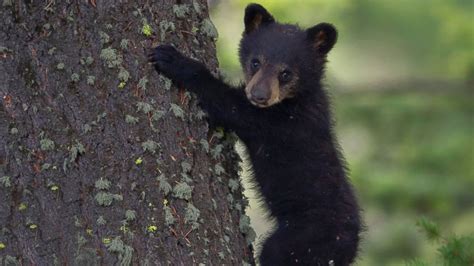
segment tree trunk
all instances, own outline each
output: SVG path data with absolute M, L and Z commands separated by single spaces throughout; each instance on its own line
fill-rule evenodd
M 188 265 L 199 264 L 240 265 L 253 262 L 250 242 L 253 233 L 243 212 L 247 203 L 242 196 L 236 171 L 237 157 L 232 150 L 232 138 L 218 133 L 208 133 L 207 124 L 192 95 L 172 86 L 169 81 L 157 74 L 147 62 L 147 50 L 163 42 L 177 44 L 180 50 L 205 62 L 214 70 L 217 66 L 214 43 L 216 32 L 209 19 L 205 0 L 173 1 L 120 1 L 74 0 L 54 1 L 4 0 L 1 8 L 0 53 L 0 224 L 0 264 L 13 265 Z

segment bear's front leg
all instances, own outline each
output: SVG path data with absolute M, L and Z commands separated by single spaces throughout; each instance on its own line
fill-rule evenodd
M 254 126 L 262 123 L 256 108 L 250 104 L 245 95 L 243 88 L 235 89 L 226 84 L 221 80 L 213 76 L 207 68 L 202 63 L 184 56 L 173 47 L 169 45 L 160 45 L 154 49 L 149 58 L 158 72 L 173 80 L 173 82 L 183 86 L 197 95 L 201 107 L 205 110 L 213 124 L 217 126 L 222 126 L 237 133 L 241 137 L 254 131 Z
M 196 89 L 197 86 L 201 85 L 199 81 L 208 78 L 211 74 L 203 64 L 195 60 L 189 58 L 183 55 L 170 45 L 160 45 L 154 49 L 149 58 L 150 61 L 158 72 L 169 78 L 175 82 L 184 86 L 189 89 Z

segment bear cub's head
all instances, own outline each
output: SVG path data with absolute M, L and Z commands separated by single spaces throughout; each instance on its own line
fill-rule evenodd
M 259 4 L 251 4 L 246 7 L 244 20 L 245 30 L 240 45 L 240 61 L 245 75 L 246 85 L 245 91 L 248 99 L 254 105 L 262 108 L 271 106 L 298 95 L 314 86 L 321 78 L 327 54 L 332 48 L 337 39 L 337 31 L 331 24 L 325 23 L 318 24 L 304 31 L 295 25 L 278 23 L 268 11 Z

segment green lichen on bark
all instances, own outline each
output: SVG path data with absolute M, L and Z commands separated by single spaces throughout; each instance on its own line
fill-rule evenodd
M 191 164 L 187 163 L 189 162 L 183 161 L 181 164 L 181 166 L 183 173 L 188 173 L 190 172 L 192 168 Z
M 55 148 L 55 144 L 51 139 L 47 138 L 44 138 L 40 140 L 40 144 L 41 150 L 48 151 L 50 151 L 54 149 Z
M 201 139 L 200 142 L 200 144 L 203 149 L 206 153 L 209 153 L 209 142 L 205 139 Z
M 144 90 L 146 90 L 146 86 L 148 82 L 148 79 L 146 77 L 142 77 L 139 81 L 137 86 L 141 89 Z
M 125 68 L 121 67 L 119 69 L 118 79 L 121 81 L 126 82 L 129 80 L 130 76 L 130 74 Z
M 159 183 L 159 190 L 163 192 L 166 197 L 173 189 L 172 186 L 168 183 L 166 177 L 165 178 L 164 174 L 162 174 L 156 178 Z
M 179 182 L 173 189 L 173 195 L 177 198 L 187 200 L 191 199 L 192 195 L 193 187 L 184 182 Z
M 3 0 L 3 4 L 1 4 L 5 7 L 9 7 L 13 5 L 13 0 Z
M 170 110 L 175 116 L 175 117 L 179 118 L 184 121 L 185 119 L 185 113 L 183 109 L 178 105 L 173 103 L 171 103 L 170 106 Z
M 160 82 L 162 83 L 165 89 L 166 90 L 170 90 L 172 85 L 172 81 L 166 77 L 162 75 L 159 75 Z
M 110 188 L 111 184 L 112 183 L 108 180 L 103 178 L 101 178 L 95 182 L 95 187 L 100 190 L 108 190 Z
M 186 224 L 190 224 L 191 225 L 193 229 L 197 229 L 199 226 L 198 220 L 200 216 L 200 212 L 193 204 L 189 203 L 188 204 L 186 208 L 184 220 Z
M 76 144 L 75 144 L 71 146 L 69 154 L 70 156 L 69 162 L 74 162 L 80 154 L 81 154 L 85 153 L 85 149 L 83 145 L 79 142 L 76 141 Z
M 122 50 L 127 50 L 129 45 L 129 42 L 131 42 L 127 39 L 122 39 L 120 42 L 120 46 Z
M 172 22 L 166 20 L 162 20 L 159 25 L 160 31 L 160 37 L 161 41 L 164 41 L 166 33 L 169 31 L 174 32 L 176 29 L 175 24 Z
M 163 206 L 163 208 L 165 215 L 165 224 L 166 226 L 170 226 L 174 224 L 176 220 L 173 215 L 170 207 L 166 206 Z
M 239 222 L 239 226 L 240 232 L 244 234 L 246 238 L 247 244 L 250 245 L 254 242 L 256 235 L 255 231 L 253 229 L 250 224 L 250 217 L 244 214 L 242 214 Z
M 131 124 L 135 124 L 139 122 L 139 118 L 129 115 L 126 115 L 125 118 L 126 123 Z
M 122 241 L 120 237 L 116 237 L 109 242 L 111 243 L 106 244 L 107 250 L 118 255 L 118 265 L 122 266 L 126 266 L 131 265 L 133 254 L 133 249 L 132 247 L 127 245 Z
M 173 13 L 177 16 L 175 17 L 181 18 L 185 18 L 189 12 L 190 10 L 189 6 L 186 4 L 179 4 L 181 5 L 176 4 L 174 5 L 173 6 Z
M 165 111 L 159 110 L 154 110 L 152 113 L 152 119 L 153 121 L 157 121 L 161 119 L 166 113 Z
M 224 172 L 225 174 L 225 169 L 220 162 L 218 163 L 216 163 L 214 167 L 214 173 L 219 176 L 223 174 Z
M 222 158 L 223 156 L 222 152 L 224 148 L 224 145 L 220 144 L 216 144 L 211 150 L 211 155 L 214 160 L 218 160 Z
M 21 265 L 17 258 L 9 255 L 7 255 L 6 255 L 4 260 L 3 258 L 3 262 L 4 264 L 2 265 L 9 266 L 19 266 Z M 0 261 L 2 261 L 2 257 L 0 257 Z
M 101 191 L 96 194 L 95 199 L 98 204 L 98 205 L 106 207 L 110 206 L 115 201 L 122 201 L 123 199 L 122 195 L 105 192 Z
M 102 215 L 98 217 L 96 221 L 96 223 L 100 226 L 106 225 L 107 222 L 103 216 Z
M 86 134 L 92 131 L 92 127 L 88 124 L 84 124 L 83 126 L 82 124 L 82 128 L 81 126 L 83 133 L 84 133 Z
M 109 68 L 115 68 L 121 65 L 123 61 L 123 59 L 122 55 L 119 54 L 118 51 L 110 47 L 106 48 L 101 50 L 100 58 L 104 61 L 105 65 Z
M 202 9 L 201 5 L 197 2 L 199 1 L 193 0 L 192 3 L 194 9 L 197 14 L 199 15 L 202 13 Z
M 99 31 L 99 35 L 100 41 L 102 44 L 105 44 L 110 42 L 110 36 L 106 33 L 102 31 Z
M 143 102 L 139 102 L 135 105 L 137 106 L 137 111 L 141 111 L 146 114 L 150 113 L 153 109 L 153 108 L 149 103 Z
M 149 37 L 153 35 L 153 29 L 146 21 L 146 19 L 143 23 L 142 29 L 142 33 L 147 37 Z
M 88 56 L 84 59 L 81 58 L 80 63 L 83 65 L 91 65 L 94 61 L 93 57 L 89 56 Z
M 201 110 L 198 110 L 195 115 L 195 117 L 199 120 L 203 120 L 203 118 L 207 116 L 207 114 Z
M 135 220 L 137 214 L 135 210 L 126 210 L 125 215 L 126 221 L 130 222 Z
M 0 179 L 0 185 L 5 188 L 9 188 L 11 185 L 11 181 L 10 176 L 2 176 Z
M 52 55 L 56 52 L 57 48 L 55 47 L 53 47 L 48 50 L 48 55 Z
M 73 73 L 71 76 L 71 81 L 74 82 L 78 82 L 80 79 L 80 75 L 76 73 Z
M 204 19 L 201 25 L 200 30 L 203 34 L 214 40 L 218 38 L 218 32 L 214 25 L 210 19 L 206 18 L 207 19 Z
M 148 140 L 144 142 L 141 145 L 145 153 L 147 151 L 153 154 L 157 153 L 156 152 L 160 147 L 159 143 L 156 142 L 152 140 Z
M 238 179 L 230 178 L 229 181 L 228 186 L 232 193 L 236 192 L 239 188 L 240 187 L 240 183 Z
M 96 80 L 95 76 L 89 75 L 88 77 L 87 75 L 86 82 L 87 84 L 91 86 L 95 85 L 95 80 Z

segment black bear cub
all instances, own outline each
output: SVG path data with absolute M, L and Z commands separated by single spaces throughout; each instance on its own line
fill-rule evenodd
M 278 227 L 264 242 L 259 260 L 262 265 L 348 265 L 354 261 L 357 252 L 361 225 L 358 205 L 352 188 L 347 179 L 344 164 L 333 133 L 328 98 L 321 84 L 327 54 L 336 42 L 337 32 L 331 24 L 322 23 L 302 31 L 298 26 L 279 23 L 259 4 L 250 4 L 245 11 L 245 29 L 240 45 L 240 59 L 247 85 L 233 88 L 211 74 L 203 64 L 184 56 L 169 45 L 158 46 L 149 57 L 157 71 L 197 95 L 200 105 L 207 112 L 210 123 L 235 132 L 247 147 L 252 164 L 256 182 L 272 216 L 277 222 Z

